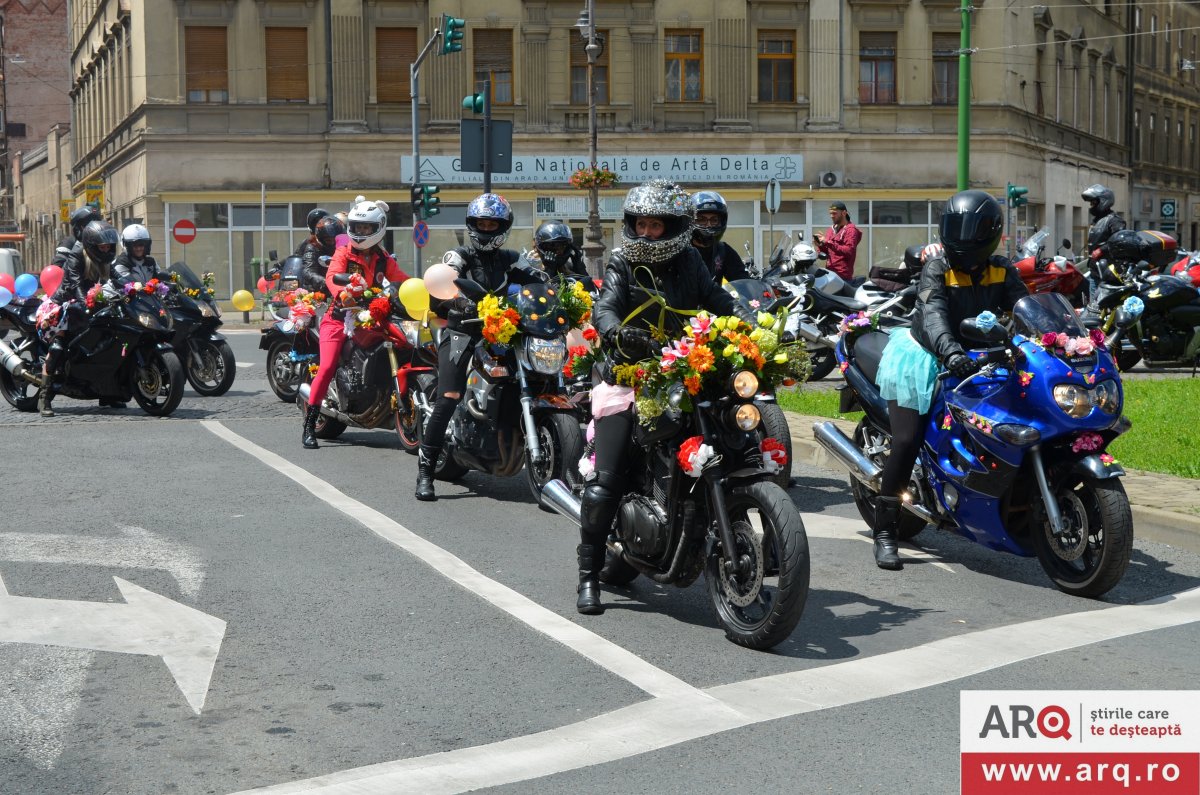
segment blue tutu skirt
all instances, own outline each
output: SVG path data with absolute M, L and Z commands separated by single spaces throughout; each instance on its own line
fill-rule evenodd
M 912 409 L 923 415 L 929 412 L 939 367 L 938 359 L 913 339 L 907 328 L 894 329 L 881 357 L 876 380 L 882 397 L 886 400 L 894 400 L 900 406 Z

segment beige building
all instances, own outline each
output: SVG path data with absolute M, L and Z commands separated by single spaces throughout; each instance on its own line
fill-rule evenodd
M 54 251 L 66 228 L 66 219 L 74 203 L 70 175 L 72 152 L 70 132 L 66 124 L 53 127 L 40 146 L 18 152 L 14 157 L 14 206 L 24 234 L 23 256 L 27 269 L 37 272 L 51 261 Z
M 586 55 L 575 23 L 585 2 L 331 0 L 324 2 L 285 0 L 85 0 L 71 4 L 75 158 L 70 179 L 78 202 L 99 185 L 106 211 L 117 224 L 143 218 L 155 235 L 155 254 L 217 272 L 221 294 L 255 282 L 247 262 L 269 248 L 282 252 L 299 244 L 309 208 L 344 209 L 357 192 L 391 201 L 394 231 L 388 242 L 410 269 L 414 254 L 407 184 L 412 174 L 408 65 L 437 29 L 443 12 L 467 20 L 464 52 L 427 58 L 421 69 L 420 142 L 423 181 L 442 185 L 441 208 L 421 257 L 426 263 L 460 240 L 465 203 L 481 190 L 481 174 L 460 172 L 458 127 L 463 97 L 490 79 L 494 117 L 514 123 L 513 171 L 493 176 L 493 188 L 511 200 L 518 219 L 510 244 L 519 249 L 542 218 L 562 217 L 582 231 L 587 197 L 566 182 L 588 156 Z M 611 247 L 624 188 L 654 174 L 722 192 L 732 208 L 728 241 L 763 258 L 783 231 L 810 233 L 826 225 L 829 201 L 844 200 L 865 234 L 857 268 L 898 257 L 904 246 L 929 239 L 943 200 L 954 190 L 959 12 L 950 0 L 813 0 L 809 2 L 596 1 L 597 27 L 605 41 L 596 72 L 600 159 L 621 175 L 623 185 L 601 192 L 605 241 Z M 1079 240 L 1087 221 L 1079 190 L 1097 180 L 1115 186 L 1120 206 L 1128 206 L 1126 63 L 1122 6 L 1102 4 L 1047 8 L 984 2 L 973 16 L 972 184 L 1002 195 L 1007 181 L 1030 187 L 1030 206 L 1015 214 L 1018 234 L 1044 223 Z M 782 206 L 770 217 L 763 203 L 764 185 L 773 177 L 783 185 Z M 194 221 L 198 236 L 185 249 L 169 237 L 179 220 Z

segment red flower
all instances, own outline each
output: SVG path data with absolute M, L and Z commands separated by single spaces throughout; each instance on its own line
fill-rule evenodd
M 368 307 L 368 311 L 372 319 L 377 323 L 381 323 L 389 317 L 391 308 L 389 299 L 385 297 L 380 297 L 372 300 Z
M 594 327 L 588 327 L 583 330 L 582 335 L 584 339 L 590 342 L 596 340 L 599 336 L 597 332 Z
M 685 440 L 682 444 L 677 455 L 677 460 L 681 468 L 686 472 L 690 473 L 693 469 L 693 459 L 697 454 L 705 439 L 701 436 L 694 436 Z
M 1103 331 L 1097 328 L 1094 328 L 1089 331 L 1089 336 L 1092 342 L 1097 346 L 1103 346 L 1105 342 L 1105 335 Z

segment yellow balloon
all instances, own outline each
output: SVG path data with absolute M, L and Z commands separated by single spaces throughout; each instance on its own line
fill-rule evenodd
M 430 297 L 422 278 L 409 278 L 400 285 L 397 295 L 411 318 L 418 318 L 430 308 Z
M 252 310 L 255 306 L 255 300 L 252 294 L 248 291 L 243 289 L 235 292 L 231 298 L 231 303 L 236 310 L 245 312 Z

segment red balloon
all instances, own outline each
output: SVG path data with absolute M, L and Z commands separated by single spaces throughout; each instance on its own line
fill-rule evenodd
M 4 287 L 15 294 L 15 278 L 12 274 L 4 273 L 0 273 L 0 286 Z
M 259 277 L 257 284 L 257 288 L 260 293 L 267 294 L 273 290 L 276 282 L 268 280 L 264 277 Z
M 52 264 L 44 268 L 40 277 L 40 284 L 47 295 L 53 295 L 59 287 L 63 279 L 64 275 L 63 269 L 57 265 Z

